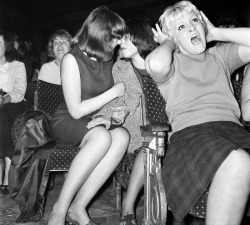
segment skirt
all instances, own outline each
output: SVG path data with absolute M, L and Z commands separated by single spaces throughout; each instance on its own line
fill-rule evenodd
M 0 154 L 0 158 L 7 157 L 12 158 L 14 149 L 14 145 L 12 140 L 11 129 L 15 119 L 20 115 L 26 110 L 32 108 L 32 107 L 28 102 L 24 101 L 23 101 L 19 103 L 10 103 L 3 105 L 0 106 Z
M 172 212 L 177 220 L 181 220 L 188 214 L 191 209 L 207 190 L 217 170 L 230 153 L 234 150 L 241 149 L 246 149 L 249 153 L 250 145 L 250 135 L 244 127 L 229 121 L 221 121 L 217 122 L 210 122 L 189 127 L 175 133 L 171 136 L 169 146 L 166 154 L 163 160 L 162 171 L 162 178 L 166 193 L 167 201 Z

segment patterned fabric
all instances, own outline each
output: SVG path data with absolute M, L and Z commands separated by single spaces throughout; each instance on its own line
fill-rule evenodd
M 160 123 L 167 123 L 168 125 L 168 118 L 166 114 L 165 109 L 166 103 L 161 94 L 156 84 L 152 79 L 151 77 L 147 76 L 142 76 L 143 88 L 143 92 L 144 90 L 146 104 L 147 114 L 148 119 L 151 124 Z
M 38 222 L 44 217 L 45 199 L 45 195 L 42 200 L 42 204 L 40 205 L 38 210 L 37 213 L 34 214 L 34 210 L 33 207 L 30 207 L 26 205 L 20 204 L 19 205 L 20 210 L 21 212 L 19 216 L 16 220 L 15 222 L 18 223 L 23 223 Z
M 63 98 L 62 88 L 61 85 L 59 85 L 48 83 L 44 81 L 39 80 L 38 83 L 38 110 L 42 111 L 51 119 L 57 107 Z M 79 150 L 78 148 L 69 146 L 70 145 L 65 145 L 59 142 L 58 141 L 52 151 L 50 158 L 50 170 L 53 171 L 62 171 L 60 170 L 66 171 L 68 170 L 70 166 L 73 159 L 78 152 Z
M 52 117 L 57 107 L 61 101 L 63 97 L 62 89 L 61 85 L 58 85 L 50 83 L 44 82 L 46 81 L 39 80 L 38 83 L 37 92 L 38 90 L 38 109 L 45 112 L 49 118 L 53 118 Z
M 128 186 L 129 181 L 131 172 L 133 167 L 133 165 L 135 161 L 135 159 L 141 149 L 142 148 L 140 148 L 131 153 L 127 153 L 122 160 L 118 166 L 115 171 L 115 180 L 116 182 L 121 184 L 122 187 L 126 189 Z

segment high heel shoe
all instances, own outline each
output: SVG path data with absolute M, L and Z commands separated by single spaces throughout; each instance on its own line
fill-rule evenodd
M 66 221 L 65 225 L 79 225 L 79 223 L 71 218 L 70 215 L 71 212 L 67 212 L 65 221 Z M 84 225 L 98 225 L 94 223 L 90 220 L 87 224 Z

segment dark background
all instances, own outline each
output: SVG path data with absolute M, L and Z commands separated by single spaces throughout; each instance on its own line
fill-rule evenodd
M 47 42 L 49 34 L 56 29 L 61 28 L 67 29 L 73 36 L 79 28 L 86 17 L 93 9 L 101 5 L 105 5 L 122 16 L 124 19 L 128 19 L 140 16 L 151 18 L 155 22 L 157 22 L 159 17 L 167 5 L 171 5 L 177 0 L 0 0 L 0 29 L 4 29 L 16 33 L 26 40 L 31 40 L 35 45 L 38 50 L 43 44 Z M 211 22 L 215 24 L 221 16 L 228 17 L 232 17 L 236 19 L 244 26 L 250 26 L 250 0 L 245 1 L 241 0 L 193 0 L 192 2 L 207 15 Z

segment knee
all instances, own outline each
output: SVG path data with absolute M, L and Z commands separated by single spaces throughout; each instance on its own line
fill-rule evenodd
M 236 150 L 238 151 L 233 151 L 229 157 L 231 157 L 231 162 L 229 165 L 229 172 L 233 175 L 231 176 L 235 176 L 237 180 L 241 181 L 247 185 L 248 189 L 250 188 L 250 157 L 249 153 L 244 150 L 240 149 Z
M 121 127 L 119 127 L 115 129 L 114 132 L 113 138 L 114 138 L 122 145 L 128 145 L 129 139 L 130 141 L 130 136 L 128 131 L 125 129 Z
M 101 145 L 103 147 L 107 146 L 105 147 L 109 148 L 112 142 L 112 138 L 109 131 L 105 128 L 101 126 L 99 126 L 92 129 L 91 130 L 88 134 L 87 141 L 90 142 L 94 142 L 95 145 Z

